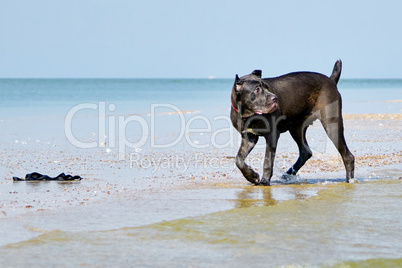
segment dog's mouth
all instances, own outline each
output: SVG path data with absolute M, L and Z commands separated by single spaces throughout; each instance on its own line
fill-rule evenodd
M 254 113 L 258 115 L 267 114 L 271 113 L 278 109 L 278 105 L 275 101 L 275 103 L 272 103 L 269 107 L 265 107 L 262 109 L 258 109 L 254 110 Z

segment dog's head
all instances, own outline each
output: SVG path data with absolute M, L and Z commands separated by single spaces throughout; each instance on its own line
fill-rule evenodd
M 269 91 L 268 86 L 261 78 L 261 70 L 254 70 L 251 74 L 244 76 L 240 78 L 237 74 L 235 80 L 233 87 L 233 92 L 236 94 L 235 99 L 242 106 L 243 110 L 242 117 L 247 117 L 251 116 L 255 114 L 259 115 L 271 113 L 278 109 L 277 96 Z

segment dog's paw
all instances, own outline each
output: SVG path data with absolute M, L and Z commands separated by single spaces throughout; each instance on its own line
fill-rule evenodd
M 254 182 L 251 182 L 256 185 L 260 185 L 261 182 L 260 177 L 258 173 L 255 173 L 254 176 Z
M 295 180 L 297 177 L 297 175 L 294 175 L 286 173 L 282 175 L 281 178 L 282 180 L 287 181 Z
M 284 183 L 288 184 L 297 183 L 301 181 L 302 179 L 297 175 L 293 175 L 285 173 L 285 174 L 282 175 L 281 179 L 282 179 Z
M 270 186 L 270 179 L 262 178 L 260 182 L 260 185 L 269 186 Z
M 355 183 L 359 183 L 359 181 L 355 178 L 349 178 L 351 179 L 347 179 L 346 182 L 351 184 Z
M 251 183 L 255 185 L 260 185 L 260 178 L 258 173 L 255 172 L 251 175 L 253 176 L 247 177 L 245 178 Z

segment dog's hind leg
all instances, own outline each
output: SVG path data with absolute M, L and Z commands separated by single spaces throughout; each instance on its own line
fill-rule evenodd
M 350 182 L 354 177 L 354 164 L 355 160 L 353 155 L 348 148 L 345 140 L 344 133 L 343 119 L 342 116 L 340 106 L 331 104 L 322 113 L 321 122 L 328 136 L 331 140 L 339 152 L 342 158 L 346 171 L 346 182 Z
M 309 123 L 305 124 L 302 124 L 296 127 L 289 130 L 290 134 L 297 144 L 299 149 L 299 156 L 297 160 L 293 166 L 286 172 L 289 175 L 296 175 L 296 174 L 299 170 L 306 162 L 312 156 L 312 152 L 308 145 L 306 138 L 306 133 Z
M 240 148 L 236 157 L 236 165 L 240 170 L 246 179 L 250 182 L 257 185 L 260 183 L 259 175 L 249 166 L 245 163 L 245 160 L 251 151 L 255 146 L 258 140 L 258 136 L 250 133 L 244 133 L 242 139 Z

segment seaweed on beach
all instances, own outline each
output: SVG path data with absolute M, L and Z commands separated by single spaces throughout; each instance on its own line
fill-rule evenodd
M 47 175 L 43 175 L 39 173 L 35 172 L 34 173 L 26 174 L 25 178 L 13 177 L 13 181 L 74 181 L 83 179 L 80 176 L 76 175 L 75 176 L 69 175 L 62 173 L 55 177 L 51 177 Z

